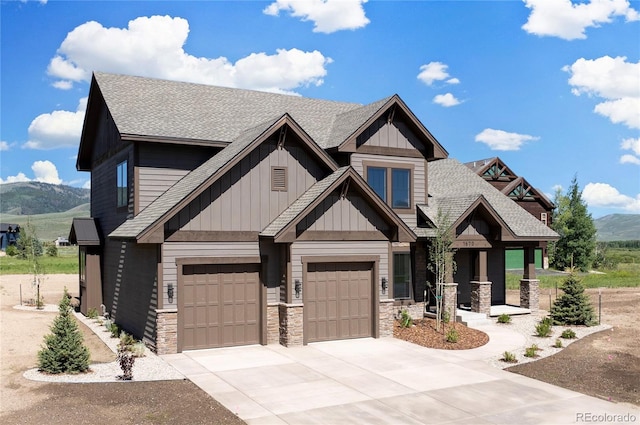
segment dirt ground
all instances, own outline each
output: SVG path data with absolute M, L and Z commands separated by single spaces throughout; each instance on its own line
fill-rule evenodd
M 58 424 L 93 424 L 97 423 L 132 424 L 241 424 L 245 423 L 189 381 L 176 381 L 68 384 L 36 382 L 25 379 L 22 375 L 26 370 L 36 367 L 37 355 L 56 313 L 17 310 L 12 307 L 20 303 L 20 285 L 23 299 L 35 298 L 33 293 L 28 275 L 0 275 L 0 424 L 31 424 L 35 423 Z M 41 285 L 41 293 L 46 304 L 58 304 L 66 286 L 71 295 L 78 295 L 77 275 L 49 275 Z M 92 362 L 112 362 L 116 357 L 93 332 L 79 322 L 85 336 L 85 344 L 89 347 Z
M 34 382 L 25 379 L 22 375 L 24 371 L 36 366 L 37 353 L 56 313 L 14 310 L 13 306 L 19 304 L 21 284 L 23 299 L 33 298 L 29 276 L 25 275 L 0 276 L 0 423 L 17 424 L 37 423 L 58 424 L 78 423 L 195 424 L 224 423 L 239 424 L 243 422 L 189 381 L 139 382 L 99 384 L 61 384 Z M 636 325 L 640 317 L 640 288 L 604 289 L 602 296 L 602 322 L 614 326 L 613 330 L 595 334 L 573 344 L 559 354 L 534 362 L 514 367 L 509 370 L 588 394 L 616 401 L 626 401 L 640 405 L 638 390 L 640 379 L 640 360 L 636 342 L 640 340 L 640 329 Z M 40 289 L 46 304 L 58 304 L 66 285 L 72 295 L 77 295 L 77 277 L 73 275 L 49 275 Z M 86 328 L 85 341 L 89 347 L 94 362 L 111 362 L 115 355 Z M 518 291 L 508 291 L 508 302 L 518 303 Z M 541 296 L 541 308 L 548 309 L 548 297 L 543 289 Z M 590 290 L 594 305 L 598 311 L 598 291 Z

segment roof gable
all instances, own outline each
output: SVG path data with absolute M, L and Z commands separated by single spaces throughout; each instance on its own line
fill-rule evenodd
M 73 220 L 68 239 L 70 243 L 79 245 L 80 246 L 97 246 L 101 244 L 101 239 L 99 235 L 98 228 L 96 225 L 95 219 L 91 218 L 74 218 Z
M 108 237 L 119 238 L 135 238 L 140 242 L 159 243 L 164 240 L 163 224 L 167 221 L 230 169 L 253 150 L 270 137 L 277 134 L 279 138 L 286 137 L 286 133 L 290 131 L 294 133 L 311 152 L 315 154 L 322 164 L 332 171 L 338 168 L 337 164 L 315 143 L 309 137 L 289 115 L 285 114 L 281 117 L 268 121 L 245 132 L 220 152 L 184 177 L 132 219 L 128 220 L 111 233 Z
M 379 199 L 362 178 L 351 166 L 346 166 L 337 170 L 329 176 L 315 184 L 262 231 L 260 235 L 266 237 L 273 237 L 275 242 L 290 242 L 294 238 L 296 226 L 319 205 L 322 201 L 342 184 L 346 184 L 352 189 L 357 190 L 381 217 L 388 223 L 397 228 L 397 232 L 392 239 L 404 242 L 413 242 L 417 238 L 412 231 L 388 206 Z
M 499 157 L 495 157 L 482 160 L 469 162 L 465 164 L 468 167 L 473 170 L 477 174 L 487 180 L 491 180 L 510 181 L 515 179 L 518 177 Z
M 532 186 L 522 177 L 518 177 L 501 191 L 502 193 L 517 201 L 528 200 L 541 202 L 547 209 L 553 209 L 555 206 L 544 194 Z

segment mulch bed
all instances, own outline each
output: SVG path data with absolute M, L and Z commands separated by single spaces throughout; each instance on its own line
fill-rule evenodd
M 476 348 L 485 345 L 489 340 L 489 336 L 485 333 L 476 329 L 470 328 L 460 323 L 450 323 L 442 324 L 445 333 L 436 331 L 436 319 L 425 318 L 420 320 L 414 320 L 414 325 L 407 328 L 402 327 L 399 321 L 395 321 L 393 332 L 394 337 L 400 339 L 429 348 L 452 350 L 462 350 Z M 445 338 L 446 331 L 453 327 L 455 328 L 458 334 L 458 342 L 455 343 L 447 342 Z

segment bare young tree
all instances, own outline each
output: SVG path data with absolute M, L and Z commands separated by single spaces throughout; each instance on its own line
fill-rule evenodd
M 444 285 L 448 276 L 455 274 L 457 267 L 454 258 L 455 250 L 453 247 L 452 223 L 448 214 L 444 212 L 441 208 L 438 208 L 436 220 L 436 235 L 430 240 L 430 244 L 428 250 L 429 257 L 427 267 L 435 276 L 435 288 L 430 284 L 428 285 L 436 300 L 436 327 L 439 332 L 441 329 L 441 325 L 444 314 L 443 305 Z

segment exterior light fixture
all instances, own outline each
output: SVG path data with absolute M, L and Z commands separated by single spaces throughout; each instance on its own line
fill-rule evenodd
M 295 284 L 294 286 L 295 290 L 295 294 L 296 298 L 300 298 L 301 290 L 301 283 L 299 279 L 295 279 Z
M 388 288 L 387 278 L 386 277 L 382 277 L 381 282 L 382 293 L 385 294 Z
M 167 294 L 169 303 L 173 303 L 174 295 L 174 288 L 172 283 L 169 283 L 167 289 Z

